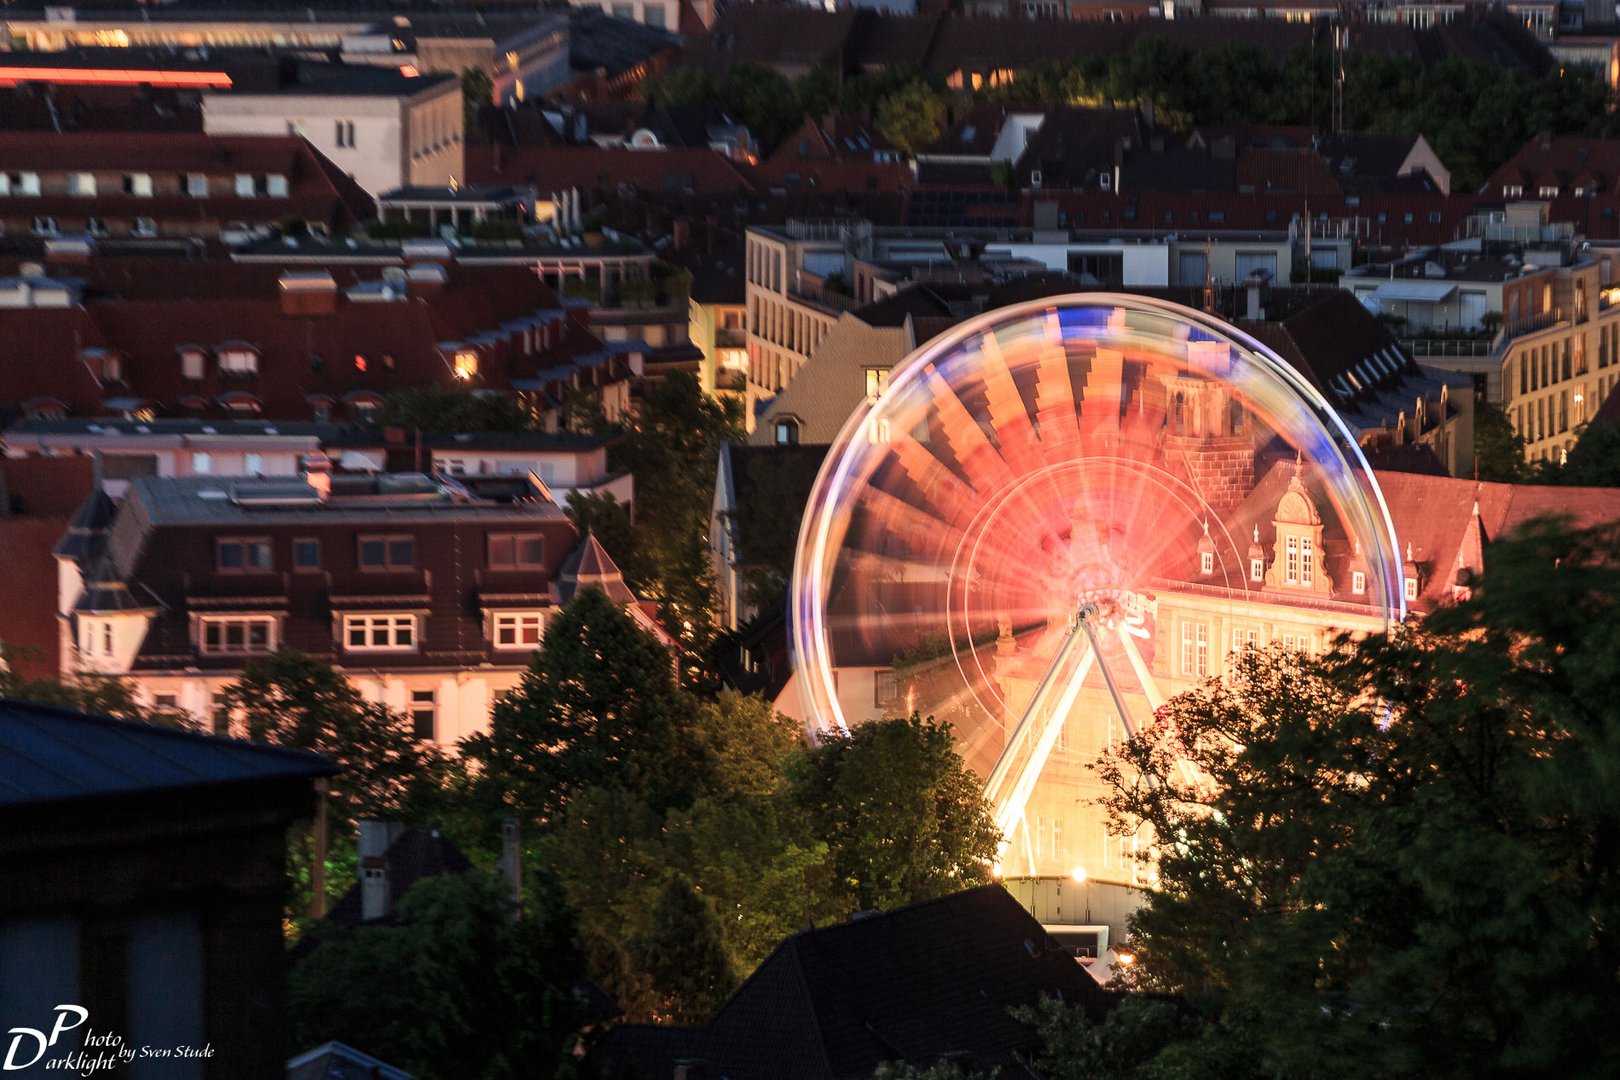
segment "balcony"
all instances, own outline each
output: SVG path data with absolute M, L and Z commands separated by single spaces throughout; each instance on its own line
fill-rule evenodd
M 1487 357 L 1493 354 L 1493 339 L 1488 336 L 1467 336 L 1463 337 L 1425 337 L 1402 339 L 1400 343 L 1404 351 L 1414 359 Z
M 1551 310 L 1515 320 L 1504 322 L 1501 339 L 1503 345 L 1519 337 L 1545 329 L 1560 321 L 1561 312 Z
M 717 348 L 727 348 L 742 349 L 746 348 L 747 338 L 746 328 L 717 328 L 714 333 L 714 343 Z

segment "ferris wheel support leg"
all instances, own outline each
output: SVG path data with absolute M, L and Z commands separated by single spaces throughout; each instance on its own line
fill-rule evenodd
M 1034 748 L 1016 775 L 1009 795 L 997 808 L 997 824 L 1005 834 L 1023 815 L 1029 798 L 1056 742 L 1060 726 L 1071 712 L 1097 653 L 1094 648 L 1087 648 L 1073 674 L 1062 685 L 1062 692 L 1055 708 L 1047 713 Z M 1082 649 L 1089 644 L 1089 640 L 1077 632 L 1071 636 L 1070 642 Z M 1035 717 L 1036 700 L 1024 717 L 1026 722 Z M 1056 660 L 1053 669 L 1062 670 Z M 1065 658 L 1060 653 L 1059 661 Z
M 1143 688 L 1151 709 L 1156 713 L 1165 704 L 1165 698 L 1158 688 L 1155 680 L 1143 659 L 1132 635 L 1122 628 L 1119 636 L 1125 653 L 1140 684 Z M 1125 718 L 1126 732 L 1132 736 L 1136 733 L 1129 720 Z

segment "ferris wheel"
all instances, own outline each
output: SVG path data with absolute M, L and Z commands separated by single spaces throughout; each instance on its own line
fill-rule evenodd
M 880 716 L 918 712 L 951 722 L 965 759 L 979 772 L 1005 838 L 1004 872 L 1131 880 L 1139 862 L 1102 827 L 1092 762 L 1144 726 L 1171 695 L 1229 671 L 1233 650 L 1275 642 L 1304 651 L 1320 650 L 1337 631 L 1379 633 L 1404 616 L 1402 566 L 1388 510 L 1351 432 L 1307 381 L 1257 342 L 1221 321 L 1178 305 L 1140 297 L 1097 293 L 1046 299 L 995 311 L 959 326 L 908 357 L 846 424 L 822 466 L 801 527 L 792 591 L 791 623 L 801 707 L 813 738 Z

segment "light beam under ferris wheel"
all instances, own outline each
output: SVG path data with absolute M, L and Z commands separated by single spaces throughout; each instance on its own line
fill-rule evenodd
M 1398 547 L 1383 498 L 1349 429 L 1307 381 L 1254 340 L 1203 313 L 1143 297 L 1095 293 L 1047 299 L 991 312 L 935 339 L 890 373 L 886 390 L 849 419 L 822 466 L 802 526 L 792 588 L 792 630 L 802 702 L 812 737 L 865 720 L 874 701 L 854 691 L 887 670 L 906 671 L 909 704 L 953 723 L 969 763 L 980 771 L 1003 835 L 1020 836 L 1032 873 L 1040 861 L 1026 821 L 1032 797 L 1058 806 L 1069 793 L 1048 771 L 1071 717 L 1108 715 L 1130 736 L 1175 692 L 1168 653 L 1180 646 L 1180 676 L 1214 674 L 1208 628 L 1232 626 L 1289 598 L 1255 573 L 1262 523 L 1274 534 L 1280 576 L 1336 609 L 1347 629 L 1377 630 L 1404 616 Z M 1255 484 L 1255 459 L 1270 460 L 1308 528 L 1281 566 L 1283 524 L 1259 521 L 1243 498 Z M 1354 558 L 1367 586 L 1353 599 L 1326 591 Z M 1196 608 L 1202 623 L 1175 613 Z

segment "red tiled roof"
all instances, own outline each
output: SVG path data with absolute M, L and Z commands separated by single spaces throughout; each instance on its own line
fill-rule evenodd
M 7 647 L 7 660 L 11 668 L 24 677 L 59 677 L 59 626 L 57 616 L 57 565 L 51 551 L 68 526 L 67 516 L 48 517 L 22 517 L 0 520 L 0 548 L 6 555 L 0 562 L 0 639 Z
M 132 397 L 157 403 L 161 411 L 179 411 L 188 397 L 216 402 L 231 392 L 254 396 L 268 419 L 309 419 L 312 394 L 341 400 L 351 393 L 450 383 L 453 375 L 438 345 L 492 333 L 496 339 L 481 346 L 480 379 L 484 385 L 505 390 L 512 379 L 568 364 L 572 357 L 600 351 L 602 344 L 562 311 L 550 289 L 525 266 L 449 267 L 445 286 L 392 301 L 354 301 L 338 293 L 336 315 L 293 315 L 282 312 L 278 266 L 205 261 L 98 258 L 71 268 L 86 279 L 86 298 L 80 309 L 0 309 L 0 403 L 16 405 L 35 397 L 56 397 L 77 415 L 101 415 L 107 398 Z M 209 363 L 201 380 L 184 378 L 177 348 L 193 343 L 209 351 L 232 340 L 247 343 L 260 354 L 255 378 L 222 377 Z M 538 314 L 563 328 L 549 347 L 524 355 L 519 335 L 502 332 L 502 324 Z M 99 386 L 80 357 L 81 347 L 107 347 L 124 358 L 123 382 Z M 331 267 L 338 289 L 377 275 L 375 268 Z
M 674 148 L 655 150 L 592 147 L 515 147 L 474 143 L 466 147 L 467 178 L 470 183 L 533 183 L 543 194 L 575 187 L 584 191 L 614 192 L 624 183 L 646 192 L 663 192 L 673 183 L 701 194 L 730 195 L 753 192 L 754 186 L 733 161 L 708 148 Z

